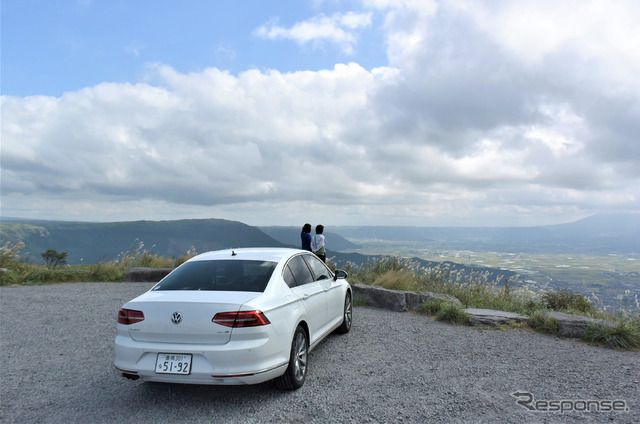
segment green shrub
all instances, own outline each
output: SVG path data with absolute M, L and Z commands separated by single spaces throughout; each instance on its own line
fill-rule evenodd
M 0 268 L 6 268 L 8 269 L 17 264 L 26 263 L 26 260 L 20 259 L 19 251 L 25 246 L 23 242 L 18 241 L 11 245 L 9 241 L 0 247 Z
M 47 268 L 53 269 L 66 264 L 66 259 L 68 255 L 68 252 L 58 252 L 52 249 L 48 249 L 48 250 L 40 254 L 45 262 Z
M 73 282 L 86 281 L 88 274 L 85 270 L 66 268 L 48 268 L 44 266 L 31 265 L 27 264 L 19 264 L 20 266 L 11 266 L 8 271 L 0 277 L 0 285 L 33 285 L 58 282 Z
M 349 275 L 349 281 L 353 284 L 357 284 L 374 285 L 375 281 L 390 271 L 398 271 L 414 273 L 418 267 L 417 263 L 410 260 L 392 256 L 376 260 L 371 260 L 364 264 L 358 266 L 350 262 L 345 265 L 344 269 Z
M 118 262 L 127 269 L 135 267 L 164 268 L 173 267 L 174 263 L 172 259 L 159 256 L 144 248 L 144 242 L 139 242 L 136 248 L 120 254 Z
M 7 271 L 0 275 L 0 285 L 4 286 L 11 285 L 17 285 L 21 284 L 22 278 L 22 273 L 14 267 L 10 268 L 7 268 Z
M 12 285 L 21 284 L 24 279 L 24 275 L 31 267 L 27 264 L 27 260 L 20 257 L 19 252 L 24 246 L 24 242 L 19 241 L 12 245 L 7 241 L 0 249 L 0 267 L 7 269 L 0 277 L 0 285 Z
M 97 281 L 122 281 L 125 273 L 129 269 L 135 267 L 168 268 L 174 267 L 196 255 L 196 251 L 193 247 L 185 254 L 180 256 L 176 259 L 162 257 L 144 249 L 144 244 L 140 242 L 136 248 L 120 255 L 117 261 L 101 261 L 92 265 L 59 267 L 61 266 L 52 266 L 48 267 L 28 264 L 27 259 L 21 258 L 18 253 L 24 246 L 23 242 L 18 242 L 13 245 L 7 243 L 0 248 L 0 267 L 9 270 L 0 276 L 0 285 L 27 285 L 62 282 Z M 55 250 L 49 250 L 42 256 L 58 254 Z
M 390 270 L 379 276 L 373 281 L 373 285 L 383 287 L 392 290 L 400 290 L 405 291 L 412 290 L 416 284 L 413 281 L 413 276 L 408 270 Z
M 550 316 L 546 316 L 544 311 L 538 310 L 531 314 L 527 322 L 528 326 L 539 332 L 547 334 L 558 334 L 558 323 L 556 319 Z
M 424 315 L 428 315 L 432 316 L 437 314 L 442 308 L 445 301 L 441 299 L 431 299 L 422 304 L 418 307 L 417 312 Z
M 465 325 L 469 323 L 470 317 L 466 312 L 464 312 L 460 306 L 455 304 L 449 303 L 444 303 L 436 315 L 436 320 L 449 323 L 457 325 Z
M 124 274 L 126 270 L 122 265 L 115 261 L 109 262 L 103 262 L 101 261 L 97 263 L 89 266 L 90 274 L 92 281 L 108 281 L 112 282 L 121 281 L 124 279 Z
M 495 280 L 490 280 L 489 273 L 480 271 L 465 273 L 452 270 L 445 264 L 430 268 L 420 267 L 416 261 L 394 257 L 386 257 L 376 261 L 371 261 L 359 266 L 349 262 L 344 268 L 349 274 L 349 281 L 354 284 L 378 285 L 389 289 L 417 291 L 426 291 L 451 295 L 457 298 L 467 307 L 496 309 L 523 314 L 528 314 L 535 310 L 544 309 L 543 304 L 531 298 L 532 293 L 514 289 L 505 279 L 504 287 L 498 287 L 498 283 L 504 277 L 499 277 Z
M 545 293 L 542 297 L 542 301 L 549 309 L 558 311 L 577 312 L 584 314 L 592 314 L 596 312 L 595 308 L 584 295 L 566 290 L 560 290 L 556 291 L 550 291 Z
M 640 348 L 640 319 L 620 318 L 613 326 L 601 321 L 590 323 L 585 332 L 582 339 L 589 343 L 615 349 L 620 349 L 627 350 Z
M 197 251 L 193 245 L 185 254 L 179 256 L 175 259 L 174 266 L 177 267 L 179 266 L 188 260 L 197 255 Z
M 524 306 L 526 315 L 530 315 L 535 312 L 539 310 L 542 306 L 539 301 L 538 303 L 532 299 L 530 299 L 525 302 Z
M 422 291 L 429 291 L 452 295 L 461 301 L 465 307 L 495 309 L 524 314 L 528 313 L 532 309 L 542 308 L 539 304 L 531 299 L 532 293 L 515 289 L 505 281 L 504 287 L 499 287 L 498 283 L 503 277 L 491 280 L 488 273 L 479 271 L 467 273 L 463 273 L 456 270 L 451 271 L 446 266 L 422 270 L 418 276 L 418 287 L 413 290 Z

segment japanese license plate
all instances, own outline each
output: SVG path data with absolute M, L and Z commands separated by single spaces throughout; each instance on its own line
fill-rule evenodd
M 192 355 L 188 354 L 162 353 L 158 353 L 155 370 L 156 373 L 175 374 L 183 374 L 185 375 L 190 374 Z

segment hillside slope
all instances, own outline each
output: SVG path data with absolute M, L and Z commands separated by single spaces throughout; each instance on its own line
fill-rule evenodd
M 71 264 L 92 263 L 102 260 L 111 260 L 126 252 L 137 248 L 141 242 L 144 248 L 162 256 L 177 256 L 185 253 L 193 246 L 199 253 L 211 250 L 236 247 L 280 247 L 284 245 L 256 228 L 239 222 L 217 219 L 194 219 L 192 220 L 160 221 L 142 221 L 103 223 L 35 221 L 7 222 L 0 223 L 0 235 L 3 244 L 20 240 L 25 243 L 25 247 L 21 253 L 29 255 L 33 263 L 39 263 L 41 258 L 40 254 L 48 249 L 68 252 L 67 262 Z

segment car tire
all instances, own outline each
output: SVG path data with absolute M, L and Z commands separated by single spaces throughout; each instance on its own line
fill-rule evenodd
M 352 316 L 353 308 L 351 295 L 350 291 L 346 293 L 344 305 L 343 321 L 340 327 L 336 328 L 336 332 L 340 334 L 345 334 L 349 332 L 351 327 L 352 321 Z
M 278 388 L 286 390 L 295 390 L 299 388 L 304 384 L 308 367 L 308 357 L 309 343 L 306 331 L 299 325 L 295 331 L 291 347 L 289 364 L 284 374 L 275 379 L 275 383 Z

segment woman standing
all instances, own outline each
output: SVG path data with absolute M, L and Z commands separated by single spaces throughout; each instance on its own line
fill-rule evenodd
M 326 263 L 326 248 L 325 250 L 326 243 L 326 239 L 323 234 L 324 226 L 322 225 L 317 225 L 315 230 L 316 234 L 313 237 L 311 243 L 311 249 L 314 254 L 319 257 L 322 261 Z
M 310 233 L 311 231 L 311 224 L 307 223 L 302 227 L 301 238 L 301 249 L 303 250 L 312 251 L 311 246 L 312 237 Z

